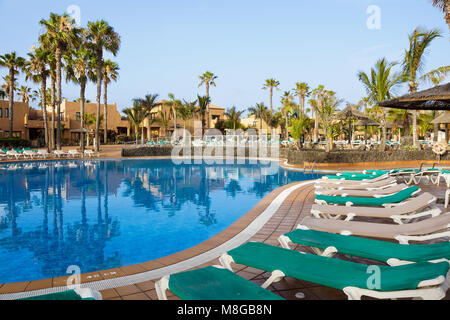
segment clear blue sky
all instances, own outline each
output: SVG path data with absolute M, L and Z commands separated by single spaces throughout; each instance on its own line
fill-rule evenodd
M 130 106 L 132 99 L 150 93 L 159 93 L 164 99 L 172 91 L 177 98 L 194 99 L 197 93 L 205 94 L 204 88 L 198 88 L 198 75 L 208 70 L 218 75 L 217 88 L 212 88 L 211 93 L 214 104 L 227 108 L 233 106 L 243 109 L 263 101 L 268 104 L 268 92 L 261 89 L 265 79 L 274 77 L 281 82 L 281 91 L 275 93 L 274 103 L 278 106 L 282 92 L 293 88 L 296 82 L 308 82 L 313 88 L 322 83 L 328 89 L 336 91 L 339 97 L 349 102 L 357 102 L 365 93 L 356 76 L 358 70 L 369 71 L 378 58 L 385 56 L 389 59 L 399 61 L 408 43 L 408 35 L 415 27 L 438 28 L 444 33 L 444 37 L 433 42 L 424 71 L 449 64 L 450 45 L 448 28 L 440 11 L 432 6 L 430 0 L 339 0 L 317 1 L 295 0 L 174 0 L 86 1 L 44 0 L 36 1 L 0 0 L 0 29 L 2 33 L 0 40 L 0 54 L 15 51 L 24 57 L 36 41 L 41 29 L 39 22 L 42 18 L 48 18 L 50 12 L 62 13 L 72 4 L 81 8 L 81 24 L 85 26 L 90 21 L 103 18 L 111 24 L 122 37 L 122 47 L 116 59 L 121 68 L 119 82 L 110 86 L 109 99 L 118 103 L 120 109 Z M 378 5 L 381 10 L 381 30 L 370 30 L 365 26 L 369 15 L 366 11 L 369 5 Z M 62 94 L 72 100 L 78 98 L 79 88 L 65 83 Z M 91 84 L 87 93 L 88 99 L 95 101 L 95 86 Z M 1 69 L 0 76 L 6 75 L 6 70 Z M 404 87 L 398 94 L 407 92 Z

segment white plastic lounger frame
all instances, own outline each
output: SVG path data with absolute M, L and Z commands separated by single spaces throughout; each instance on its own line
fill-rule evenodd
M 91 288 L 77 288 L 73 290 L 83 299 L 87 299 L 91 298 L 97 300 L 102 300 L 102 295 L 98 291 L 90 289 Z
M 347 287 L 342 290 L 347 296 L 349 300 L 360 300 L 364 296 L 380 299 L 416 298 L 420 298 L 424 300 L 440 300 L 444 298 L 449 287 L 450 270 L 445 277 L 441 276 L 435 279 L 431 279 L 420 282 L 417 289 L 413 290 L 392 291 L 388 292 L 377 291 L 353 287 Z M 267 280 L 261 287 L 265 289 L 271 285 L 272 283 L 281 281 L 285 276 L 285 274 L 279 270 L 275 270 Z M 234 260 L 230 255 L 225 254 L 220 257 L 219 261 L 224 267 L 233 272 L 234 272 L 231 266 Z

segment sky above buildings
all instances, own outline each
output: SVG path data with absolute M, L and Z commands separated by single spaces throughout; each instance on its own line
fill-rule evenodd
M 430 0 L 335 0 L 317 1 L 295 0 L 176 0 L 86 1 L 44 0 L 36 1 L 0 0 L 0 54 L 15 51 L 22 56 L 26 56 L 42 31 L 39 21 L 49 17 L 49 12 L 62 13 L 69 10 L 85 27 L 88 21 L 103 19 L 109 22 L 123 38 L 118 57 L 110 57 L 119 63 L 121 69 L 118 82 L 110 85 L 109 98 L 111 102 L 116 101 L 120 110 L 130 106 L 133 98 L 143 96 L 148 93 L 158 93 L 163 98 L 173 92 L 178 99 L 195 100 L 197 94 L 205 95 L 204 87 L 198 88 L 200 74 L 210 70 L 218 76 L 217 87 L 211 89 L 213 104 L 228 108 L 234 106 L 242 110 L 261 102 L 269 103 L 269 92 L 262 90 L 265 79 L 274 78 L 281 82 L 280 91 L 275 93 L 274 104 L 278 108 L 282 92 L 293 89 L 296 82 L 308 82 L 312 88 L 322 83 L 326 88 L 337 92 L 338 97 L 346 102 L 357 103 L 366 93 L 356 77 L 359 70 L 368 72 L 379 58 L 385 57 L 392 61 L 400 61 L 408 43 L 408 36 L 417 26 L 441 29 L 443 37 L 434 41 L 426 58 L 425 72 L 444 65 L 449 65 L 450 50 L 449 33 L 442 12 L 432 6 Z M 79 98 L 79 89 L 74 85 L 64 83 L 62 95 L 72 100 Z M 94 103 L 96 90 L 92 83 L 87 90 L 87 98 Z M 379 8 L 380 20 L 371 6 Z M 403 86 L 396 94 L 406 93 L 407 89 Z M 0 76 L 5 76 L 8 70 L 0 69 Z M 22 77 L 18 85 L 26 84 Z M 420 89 L 429 88 L 424 83 Z

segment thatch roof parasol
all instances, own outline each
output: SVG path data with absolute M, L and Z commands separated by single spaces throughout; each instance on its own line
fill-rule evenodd
M 347 120 L 350 119 L 365 119 L 368 117 L 363 113 L 358 110 L 358 109 L 351 105 L 348 105 L 345 109 L 339 112 L 335 115 L 335 119 Z
M 380 124 L 374 120 L 370 118 L 364 118 L 366 119 L 361 119 L 356 122 L 355 125 L 356 126 L 380 126 Z
M 401 109 L 424 110 L 450 110 L 450 83 L 448 83 L 443 85 L 437 86 L 433 88 L 425 90 L 412 94 L 408 94 L 401 97 L 385 101 L 378 104 L 383 107 Z
M 449 124 L 450 122 L 450 113 L 448 112 L 443 112 L 442 114 L 437 117 L 437 118 L 430 122 L 432 124 Z

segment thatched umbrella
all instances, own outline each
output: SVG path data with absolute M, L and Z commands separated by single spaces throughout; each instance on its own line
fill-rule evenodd
M 437 86 L 433 88 L 410 94 L 405 95 L 398 98 L 393 99 L 382 102 L 379 104 L 381 107 L 401 109 L 422 110 L 450 110 L 450 83 L 448 83 L 443 85 Z
M 366 119 L 361 119 L 356 122 L 355 125 L 356 126 L 364 126 L 365 130 L 364 132 L 365 134 L 365 143 L 367 146 L 367 127 L 370 126 L 380 126 L 380 124 L 374 120 L 370 118 L 364 118 Z
M 351 121 L 354 120 L 368 119 L 368 117 L 363 113 L 358 110 L 355 106 L 349 105 L 345 108 L 345 109 L 337 113 L 334 118 L 336 119 L 343 120 L 348 120 L 349 122 L 349 143 L 351 143 L 352 137 L 352 126 Z

